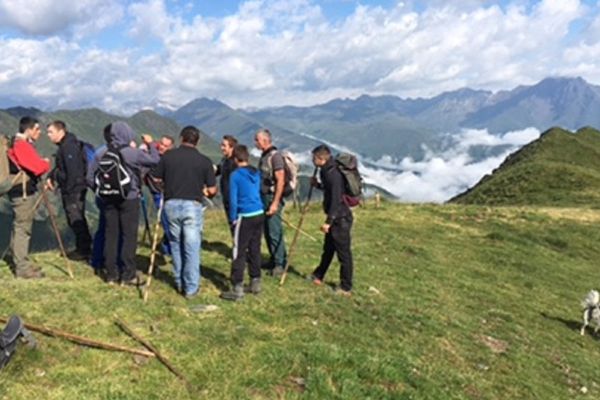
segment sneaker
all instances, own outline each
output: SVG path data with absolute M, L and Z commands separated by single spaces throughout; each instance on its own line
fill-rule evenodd
M 137 273 L 133 278 L 124 280 L 122 278 L 121 282 L 121 286 L 134 286 L 138 287 L 143 285 L 146 283 L 145 282 Z
M 315 285 L 318 286 L 322 286 L 323 284 L 323 283 L 322 279 L 319 278 L 312 274 L 306 278 L 306 280 L 311 282 Z
M 282 276 L 285 270 L 284 269 L 282 266 L 275 266 L 271 271 L 271 275 L 276 278 Z
M 189 300 L 194 298 L 197 297 L 200 291 L 200 289 L 197 289 L 196 291 L 192 293 L 188 293 L 184 294 L 185 299 Z
M 223 300 L 237 301 L 241 300 L 244 297 L 243 284 L 241 283 L 237 284 L 235 284 L 230 290 L 226 292 L 222 292 L 220 296 Z
M 352 293 L 351 291 L 342 289 L 342 288 L 339 287 L 335 289 L 334 293 L 337 295 L 345 297 L 351 297 Z
M 249 289 L 250 293 L 257 295 L 261 292 L 261 279 L 259 278 L 254 278 L 252 279 L 251 280 L 250 287 Z

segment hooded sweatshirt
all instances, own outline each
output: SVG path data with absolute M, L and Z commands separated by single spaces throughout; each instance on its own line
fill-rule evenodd
M 140 195 L 141 187 L 141 170 L 144 168 L 151 168 L 158 164 L 160 157 L 158 151 L 155 146 L 149 146 L 148 152 L 130 146 L 130 143 L 135 140 L 135 135 L 133 131 L 126 122 L 118 121 L 112 124 L 110 136 L 111 138 L 109 145 L 110 147 L 118 149 L 121 155 L 124 166 L 131 174 L 131 189 L 128 194 L 126 199 L 129 200 L 137 199 Z
M 229 186 L 229 196 L 230 202 L 229 219 L 231 222 L 235 221 L 240 217 L 249 217 L 262 214 L 264 210 L 260 195 L 261 179 L 261 173 L 255 168 L 250 166 L 246 166 L 237 169 L 230 175 Z

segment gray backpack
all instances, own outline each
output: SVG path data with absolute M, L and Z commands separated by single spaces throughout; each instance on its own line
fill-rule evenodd
M 349 206 L 353 207 L 359 204 L 363 189 L 363 181 L 358 169 L 358 162 L 356 156 L 348 153 L 339 153 L 335 158 L 336 163 L 345 180 L 345 191 L 343 195 L 344 202 Z
M 0 332 L 0 370 L 7 364 L 16 350 L 17 344 L 20 338 L 28 342 L 31 347 L 35 347 L 35 339 L 31 334 L 24 326 L 24 324 L 20 317 L 16 316 L 11 316 L 4 330 Z

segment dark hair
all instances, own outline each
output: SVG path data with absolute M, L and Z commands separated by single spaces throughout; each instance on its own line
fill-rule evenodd
M 237 139 L 234 136 L 230 135 L 224 135 L 223 138 L 229 145 L 231 147 L 235 147 L 238 143 Z
M 199 129 L 193 126 L 190 125 L 183 128 L 180 134 L 181 140 L 182 138 L 182 143 L 187 143 L 196 146 L 199 140 L 200 134 L 200 133 Z
M 262 128 L 255 134 L 258 135 L 262 135 L 266 136 L 269 140 L 272 140 L 272 136 L 270 130 L 266 128 Z
M 234 147 L 233 154 L 233 158 L 238 161 L 241 162 L 248 162 L 249 158 L 249 154 L 247 146 L 239 144 Z
M 173 136 L 165 134 L 161 136 L 161 139 L 168 139 L 172 144 L 175 143 L 175 138 L 174 140 Z
M 36 124 L 39 124 L 39 121 L 35 118 L 29 116 L 25 116 L 20 119 L 19 124 L 19 133 L 23 133 L 28 129 L 34 128 Z
M 112 123 L 107 125 L 106 125 L 103 130 L 103 135 L 104 139 L 107 144 L 110 143 L 111 139 L 111 133 Z
M 312 154 L 320 158 L 327 159 L 331 156 L 331 152 L 330 148 L 326 145 L 319 145 L 312 150 Z
M 58 129 L 66 132 L 67 129 L 66 124 L 66 123 L 60 120 L 55 120 L 47 125 L 47 127 L 53 126 Z

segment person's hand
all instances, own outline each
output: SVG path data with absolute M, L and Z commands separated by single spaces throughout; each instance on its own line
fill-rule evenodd
M 210 194 L 207 187 L 203 187 L 202 191 L 205 198 L 206 197 L 210 197 Z
M 273 215 L 277 213 L 278 209 L 279 208 L 277 203 L 271 203 L 270 207 L 269 208 L 266 213 L 269 216 Z
M 51 163 L 51 160 L 48 158 L 43 158 L 44 161 L 48 163 Z
M 54 191 L 55 189 L 54 185 L 51 179 L 48 178 L 46 181 L 45 185 L 45 189 L 47 190 Z
M 319 185 L 319 183 L 316 177 L 312 176 L 314 177 L 311 177 L 310 182 L 311 186 L 316 187 L 320 186 Z
M 152 143 L 153 141 L 152 137 L 148 134 L 143 134 L 141 137 L 143 142 L 148 145 Z
M 329 233 L 331 225 L 326 223 L 322 225 L 320 229 L 323 233 Z

